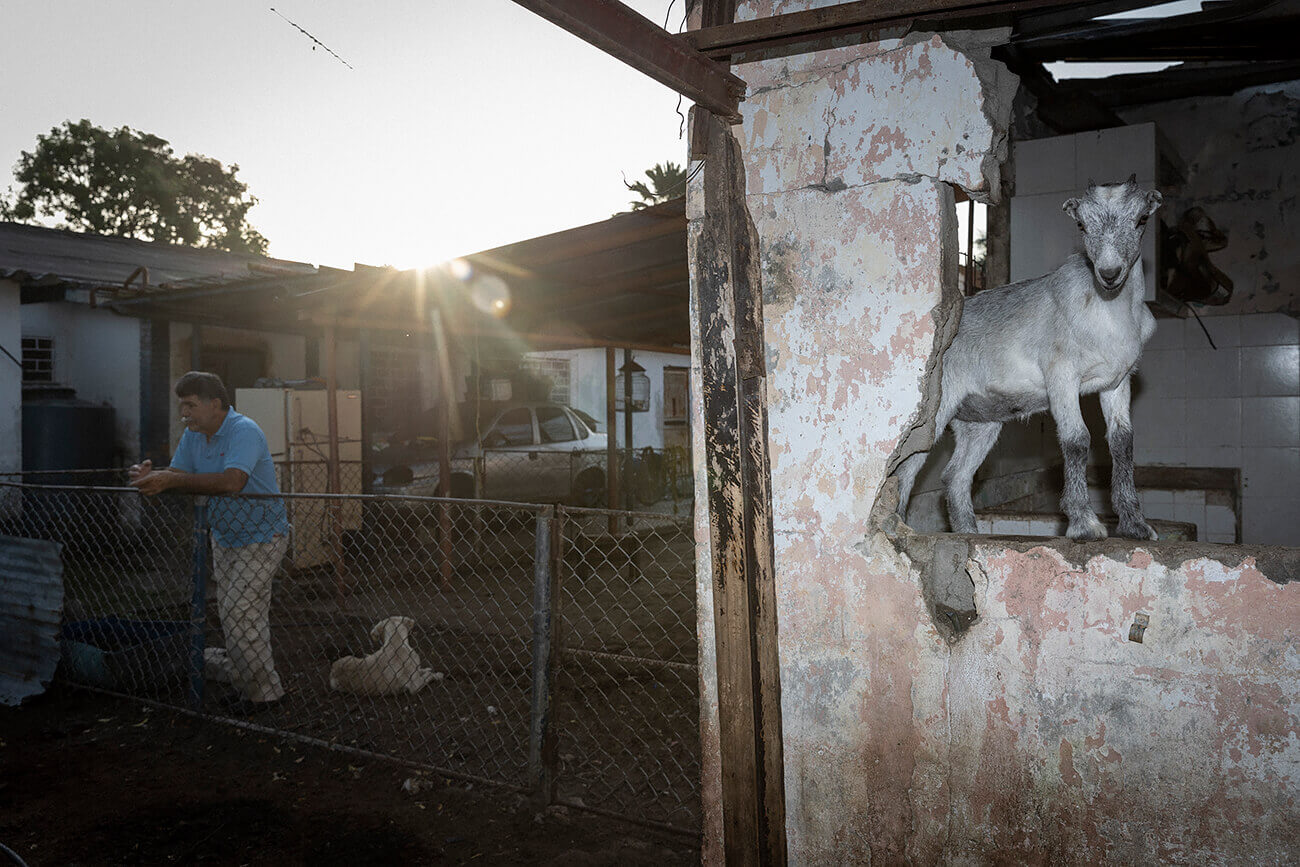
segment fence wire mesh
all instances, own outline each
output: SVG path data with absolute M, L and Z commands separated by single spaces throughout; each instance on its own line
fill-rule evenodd
M 687 450 L 677 447 L 665 449 L 642 448 L 634 450 L 630 458 L 624 450 L 618 451 L 615 461 L 620 480 L 616 503 L 608 503 L 607 469 L 609 460 L 607 452 L 531 445 L 517 448 L 485 448 L 471 456 L 453 454 L 449 462 L 451 496 L 531 503 L 567 503 L 583 507 L 670 508 L 681 514 L 689 513 L 693 478 Z M 433 446 L 391 446 L 376 456 L 372 466 L 371 487 L 375 493 L 437 497 L 441 468 Z
M 617 812 L 641 811 L 646 818 L 671 826 L 699 827 L 699 727 L 694 545 L 690 522 L 673 516 L 560 508 L 562 559 L 560 587 L 560 675 L 558 679 L 559 799 L 563 804 L 600 805 Z
M 252 715 L 257 725 L 435 768 L 450 774 L 525 789 L 549 775 L 556 800 L 690 832 L 699 829 L 699 765 L 693 546 L 688 520 L 667 514 L 615 512 L 475 500 L 293 493 L 275 497 L 142 497 L 131 488 L 0 483 L 0 533 L 62 542 L 66 581 L 62 679 L 222 717 Z M 539 694 L 534 685 L 539 623 L 554 624 L 550 706 L 552 750 L 538 752 Z M 538 581 L 553 581 L 555 610 L 539 620 L 534 609 Z M 553 553 L 538 562 L 538 532 L 554 540 Z M 293 533 L 277 540 L 281 509 L 293 518 Z

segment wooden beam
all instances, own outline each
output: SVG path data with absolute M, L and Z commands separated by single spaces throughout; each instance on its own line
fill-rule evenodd
M 1008 14 L 1028 10 L 1081 5 L 1063 0 L 859 0 L 819 8 L 702 28 L 680 34 L 677 38 L 709 57 L 718 57 L 815 41 L 819 43 L 857 34 L 867 35 L 882 28 L 908 25 L 920 19 L 966 18 Z
M 653 22 L 616 0 L 514 0 L 520 5 L 534 12 L 733 123 L 740 123 L 738 104 L 745 91 L 745 84 L 741 79 L 693 49 Z
M 504 323 L 497 328 L 483 327 L 469 327 L 448 331 L 448 338 L 458 340 L 480 339 L 520 344 L 531 350 L 553 349 L 600 348 L 613 344 L 643 351 L 674 353 L 689 352 L 689 345 L 671 342 L 668 338 L 647 334 L 646 339 L 626 340 L 605 335 L 571 335 L 513 331 Z M 358 317 L 340 317 L 336 319 L 312 315 L 306 319 L 313 324 L 331 322 L 341 329 L 369 329 L 379 331 L 396 331 L 415 334 L 432 334 L 432 329 L 428 322 Z
M 1300 79 L 1300 62 L 1248 63 L 1169 69 L 1153 73 L 1119 75 L 1100 79 L 1067 80 L 1058 83 L 1057 90 L 1066 96 L 1082 92 L 1088 94 L 1109 108 L 1113 108 L 1196 97 L 1229 95 L 1247 87 Z
M 1300 25 L 1300 13 L 1285 10 L 1273 15 L 1274 8 L 1270 4 L 1238 3 L 1168 18 L 1091 22 L 1063 32 L 1016 40 L 1016 47 L 1020 56 L 1042 62 L 1063 61 L 1091 61 L 1114 62 L 1164 60 L 1197 61 L 1293 61 L 1296 56 L 1294 34 Z
M 770 480 L 767 434 L 764 343 L 758 241 L 744 198 L 744 169 L 738 141 L 720 120 L 710 117 L 704 178 L 704 211 L 694 248 L 694 308 L 702 358 L 704 434 L 709 470 L 704 502 L 709 512 L 717 665 L 724 846 L 727 864 L 785 864 L 786 858 L 783 759 Z
M 1124 120 L 1086 92 L 1063 92 L 1040 63 L 1021 57 L 1013 44 L 994 49 L 993 56 L 1004 63 L 1020 78 L 1022 86 L 1037 98 L 1035 112 L 1042 121 L 1057 132 L 1062 134 L 1125 126 Z

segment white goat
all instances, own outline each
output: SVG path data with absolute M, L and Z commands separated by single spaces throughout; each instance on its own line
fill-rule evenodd
M 420 658 L 407 639 L 414 621 L 411 617 L 393 616 L 377 622 L 370 632 L 371 640 L 382 641 L 380 649 L 363 658 L 348 656 L 335 661 L 331 666 L 329 684 L 331 689 L 367 695 L 396 694 L 402 692 L 415 693 L 433 680 L 442 680 L 442 674 L 420 666 Z
M 944 472 L 950 523 L 954 531 L 973 533 L 976 527 L 970 492 L 974 474 L 994 444 L 1003 424 L 1050 408 L 1064 456 L 1064 485 L 1061 506 L 1068 519 L 1067 537 L 1078 540 L 1104 538 L 1107 532 L 1090 507 L 1085 477 L 1090 435 L 1081 415 L 1079 396 L 1099 391 L 1112 461 L 1112 502 L 1119 519 L 1118 535 L 1147 540 L 1157 538 L 1141 513 L 1133 479 L 1133 444 L 1130 417 L 1130 377 L 1156 322 L 1145 306 L 1140 247 L 1145 225 L 1163 201 L 1160 192 L 1140 190 L 1135 175 L 1122 184 L 1090 185 L 1084 197 L 1067 199 L 1062 209 L 1076 220 L 1083 237 L 1084 255 L 1075 254 L 1053 273 L 977 294 L 966 300 L 957 333 L 943 357 L 941 398 L 936 417 L 936 439 L 951 422 L 955 438 L 955 450 Z M 900 516 L 905 516 L 911 489 L 928 453 L 910 455 L 899 466 Z

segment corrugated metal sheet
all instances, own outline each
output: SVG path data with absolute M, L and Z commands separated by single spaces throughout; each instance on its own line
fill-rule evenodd
M 60 658 L 59 634 L 64 595 L 61 544 L 49 541 L 0 536 L 0 702 L 11 706 L 19 704 L 24 698 L 41 693 L 52 678 Z
M 24 285 L 67 285 L 87 287 L 121 285 L 138 267 L 148 268 L 150 284 L 157 286 L 211 278 L 236 279 L 272 273 L 285 274 L 314 274 L 317 270 L 309 264 L 245 254 L 59 230 L 7 222 L 0 224 L 0 278 L 12 279 Z

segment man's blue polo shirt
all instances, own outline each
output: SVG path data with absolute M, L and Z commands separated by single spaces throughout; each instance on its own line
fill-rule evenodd
M 241 493 L 280 494 L 274 467 L 265 435 L 254 421 L 230 408 L 219 430 L 209 439 L 201 432 L 184 430 L 170 467 L 189 473 L 221 473 L 230 468 L 240 469 L 249 476 Z M 215 543 L 223 547 L 235 547 L 271 541 L 276 534 L 288 534 L 289 526 L 283 501 L 279 499 L 237 498 L 214 496 L 209 499 L 209 520 Z

